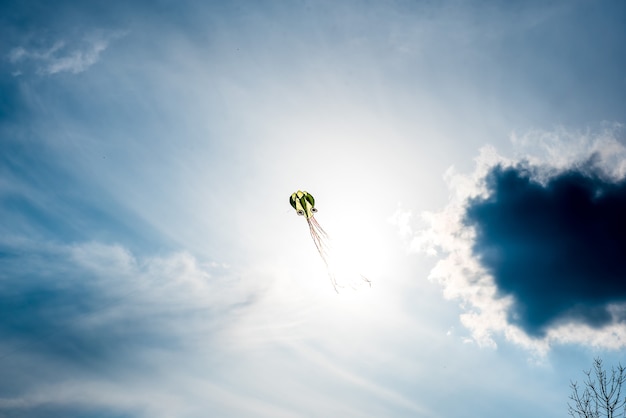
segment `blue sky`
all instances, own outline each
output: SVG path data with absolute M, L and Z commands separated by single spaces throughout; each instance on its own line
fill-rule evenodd
M 595 355 L 617 365 L 626 346 L 624 271 L 624 179 L 626 175 L 626 77 L 626 6 L 619 1 L 473 2 L 380 1 L 208 2 L 28 1 L 0 5 L 0 319 L 0 417 L 283 417 L 336 416 L 365 417 L 564 417 L 570 380 L 582 380 Z M 357 271 L 371 279 L 373 286 L 335 293 L 302 218 L 295 215 L 287 200 L 299 188 L 315 195 L 318 220 Z

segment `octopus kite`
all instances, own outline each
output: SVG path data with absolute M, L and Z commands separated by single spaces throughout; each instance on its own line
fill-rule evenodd
M 315 199 L 309 192 L 299 190 L 290 196 L 290 204 L 296 211 L 299 216 L 304 216 L 308 224 L 310 233 L 318 252 L 327 268 L 330 279 L 334 289 L 337 293 L 339 286 L 332 268 L 331 251 L 330 240 L 328 235 L 315 219 L 314 214 L 318 211 L 315 207 Z M 361 279 L 371 286 L 370 281 L 360 274 Z

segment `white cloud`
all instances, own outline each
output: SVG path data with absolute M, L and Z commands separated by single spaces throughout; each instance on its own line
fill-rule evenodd
M 45 73 L 54 74 L 59 72 L 66 71 L 76 74 L 84 71 L 98 61 L 100 57 L 100 53 L 104 51 L 108 46 L 108 42 L 102 41 L 92 42 L 85 50 L 75 50 L 64 56 L 50 58 L 44 70 Z
M 146 309 L 155 313 L 174 310 L 185 311 L 198 310 L 207 314 L 216 310 L 227 309 L 244 301 L 255 291 L 255 287 L 249 285 L 244 289 L 240 282 L 229 277 L 227 270 L 218 263 L 212 262 L 204 265 L 186 251 L 155 257 L 137 258 L 125 248 L 119 245 L 109 245 L 98 243 L 86 243 L 73 246 L 69 249 L 70 258 L 78 267 L 93 274 L 98 285 L 103 290 L 116 296 L 121 295 L 132 294 L 132 301 L 127 308 L 133 310 L 135 304 L 142 304 L 142 315 L 146 316 Z M 198 323 L 207 323 L 204 318 Z
M 29 48 L 22 46 L 15 47 L 9 53 L 7 57 L 10 62 L 16 66 L 33 65 L 38 73 L 50 75 L 62 72 L 68 72 L 76 74 L 86 71 L 90 67 L 99 61 L 101 54 L 108 48 L 111 41 L 125 35 L 125 32 L 112 32 L 107 34 L 101 33 L 94 34 L 87 36 L 79 42 L 72 43 L 62 40 L 58 40 L 51 46 L 47 48 Z M 22 74 L 23 71 L 17 69 L 13 74 Z
M 584 162 L 595 154 L 599 165 L 612 178 L 623 178 L 626 173 L 626 146 L 617 139 L 624 128 L 619 124 L 606 125 L 600 132 L 571 132 L 561 128 L 551 131 L 535 130 L 520 136 L 513 134 L 511 139 L 517 150 L 516 158 L 508 158 L 499 154 L 492 146 L 486 146 L 481 149 L 473 172 L 468 174 L 457 173 L 453 166 L 446 171 L 444 178 L 450 192 L 449 202 L 443 210 L 436 212 L 422 212 L 418 219 L 426 228 L 414 228 L 408 222 L 413 214 L 400 209 L 393 217 L 402 235 L 407 236 L 407 231 L 416 230 L 409 235 L 408 246 L 411 251 L 441 257 L 429 274 L 429 279 L 440 284 L 447 299 L 458 301 L 464 311 L 460 318 L 463 325 L 470 331 L 473 341 L 481 346 L 496 348 L 496 337 L 500 336 L 540 355 L 546 354 L 553 343 L 567 344 L 572 343 L 612 349 L 626 348 L 626 325 L 618 321 L 621 306 L 614 307 L 613 324 L 600 329 L 595 329 L 585 325 L 559 324 L 549 329 L 544 338 L 531 338 L 519 327 L 512 324 L 507 320 L 507 311 L 512 301 L 509 297 L 499 296 L 492 276 L 484 270 L 472 253 L 474 231 L 463 224 L 462 219 L 468 199 L 482 195 L 486 192 L 484 179 L 489 169 L 498 164 L 507 167 L 524 160 L 541 169 L 536 174 L 538 180 L 557 170 Z

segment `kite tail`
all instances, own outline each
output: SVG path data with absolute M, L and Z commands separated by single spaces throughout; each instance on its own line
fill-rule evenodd
M 332 271 L 329 260 L 330 252 L 329 236 L 313 217 L 307 219 L 311 235 L 315 245 L 320 255 L 326 266 L 330 279 L 335 291 L 338 293 L 338 285 L 335 277 Z

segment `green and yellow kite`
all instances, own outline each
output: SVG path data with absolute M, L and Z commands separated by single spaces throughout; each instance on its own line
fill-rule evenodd
M 308 224 L 311 236 L 318 251 L 327 268 L 331 282 L 336 292 L 338 292 L 338 284 L 332 266 L 330 241 L 328 235 L 315 219 L 314 214 L 318 211 L 315 207 L 315 199 L 309 192 L 299 190 L 290 196 L 290 203 L 298 215 L 304 216 Z M 361 279 L 371 285 L 370 281 L 360 274 Z

